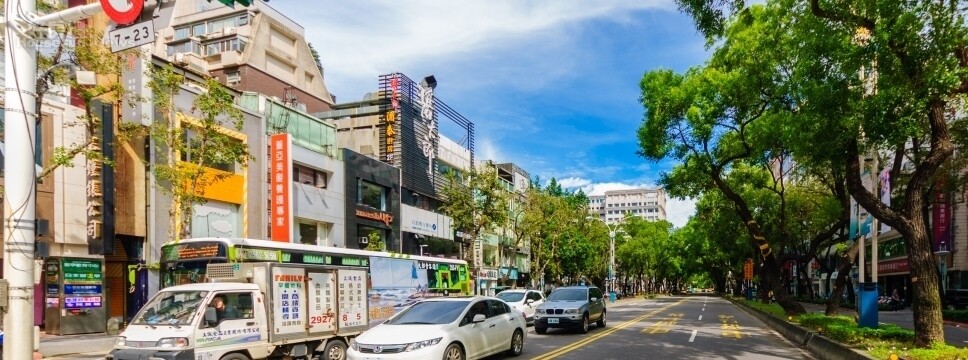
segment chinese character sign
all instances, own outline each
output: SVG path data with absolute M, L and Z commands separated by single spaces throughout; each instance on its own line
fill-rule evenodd
M 269 207 L 271 226 L 271 240 L 282 242 L 291 242 L 292 201 L 291 196 L 292 185 L 291 140 L 289 133 L 270 135 L 269 163 L 270 167 Z
M 367 299 L 366 279 L 366 271 L 360 270 L 344 270 L 340 269 L 337 274 L 338 308 L 339 324 L 341 328 L 348 327 L 365 326 L 368 322 L 366 315 L 368 297 Z
M 273 328 L 276 334 L 304 332 L 306 319 L 305 312 L 306 301 L 305 279 L 305 273 L 302 269 L 282 268 L 276 268 L 272 269 L 273 277 L 273 305 L 275 314 Z

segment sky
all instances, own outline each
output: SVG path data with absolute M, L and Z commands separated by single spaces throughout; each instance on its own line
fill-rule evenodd
M 306 38 L 320 54 L 326 86 L 339 102 L 357 101 L 377 88 L 380 74 L 400 72 L 417 81 L 430 74 L 438 80 L 434 95 L 475 124 L 475 159 L 514 163 L 545 182 L 554 177 L 565 187 L 598 196 L 608 190 L 655 186 L 661 174 L 675 166 L 672 160 L 652 162 L 637 155 L 636 131 L 643 119 L 639 82 L 646 71 L 663 67 L 681 72 L 704 62 L 710 55 L 689 17 L 679 11 L 672 0 L 530 0 L 465 0 L 404 0 L 313 1 L 273 0 L 268 4 L 306 28 Z M 669 222 L 682 227 L 694 211 L 693 199 L 668 199 L 666 210 Z

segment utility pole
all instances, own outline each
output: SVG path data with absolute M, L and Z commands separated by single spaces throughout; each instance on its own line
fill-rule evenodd
M 36 180 L 35 153 L 36 127 L 39 116 L 36 101 L 37 52 L 35 40 L 43 38 L 47 30 L 42 26 L 69 23 L 88 17 L 101 11 L 101 3 L 85 5 L 42 16 L 36 16 L 36 0 L 5 1 L 5 18 L 1 20 L 4 25 L 5 35 L 4 58 L 5 62 L 4 139 L 6 150 L 4 169 L 4 212 L 5 216 L 3 236 L 4 252 L 3 271 L 9 285 L 7 304 L 3 317 L 3 327 L 5 334 L 3 357 L 9 359 L 31 359 L 34 351 L 34 273 L 35 265 L 34 254 L 36 235 Z

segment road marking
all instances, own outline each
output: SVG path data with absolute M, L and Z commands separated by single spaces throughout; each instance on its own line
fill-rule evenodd
M 656 314 L 667 309 L 682 303 L 685 299 L 676 302 L 624 323 L 615 327 L 605 329 L 604 331 L 572 344 L 539 356 L 531 359 L 533 360 L 550 360 L 575 350 L 594 341 L 631 326 Z
M 694 342 L 694 338 L 695 339 L 697 334 L 697 330 L 693 330 L 692 333 L 692 334 L 689 340 L 690 343 Z
M 640 331 L 643 333 L 649 332 L 650 334 L 663 333 L 668 333 L 676 325 L 679 320 L 684 314 L 669 314 L 670 318 L 668 320 L 659 322 L 654 325 L 651 331 L 647 328 Z
M 700 315 L 698 319 L 700 322 L 702 319 L 703 315 Z
M 726 315 L 720 315 L 719 317 L 721 322 L 722 336 L 727 337 L 733 335 L 736 339 L 740 339 L 742 337 L 740 331 L 741 329 L 736 320 L 732 316 Z

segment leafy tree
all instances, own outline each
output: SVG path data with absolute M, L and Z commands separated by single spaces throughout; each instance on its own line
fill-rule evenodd
M 241 130 L 243 125 L 243 114 L 235 105 L 233 95 L 214 78 L 206 78 L 201 85 L 203 90 L 197 95 L 188 113 L 198 116 L 194 122 L 185 123 L 181 113 L 187 111 L 176 107 L 174 100 L 186 82 L 186 78 L 169 66 L 151 68 L 148 86 L 152 91 L 153 97 L 149 100 L 155 107 L 160 117 L 147 130 L 154 142 L 157 161 L 152 168 L 161 190 L 172 198 L 169 208 L 169 235 L 172 240 L 190 237 L 190 224 L 193 206 L 207 201 L 203 196 L 205 189 L 233 175 L 233 173 L 213 169 L 216 165 L 240 165 L 246 167 L 251 157 L 245 144 L 227 133 L 225 129 Z
M 453 226 L 458 230 L 467 233 L 475 244 L 479 241 L 479 237 L 485 232 L 495 231 L 498 226 L 506 224 L 509 217 L 508 208 L 509 194 L 498 176 L 496 168 L 489 163 L 483 166 L 466 171 L 455 170 L 446 174 L 447 182 L 442 192 L 445 202 L 441 207 L 442 211 L 453 219 Z M 465 252 L 468 261 L 475 267 L 478 262 L 476 251 L 472 248 Z
M 938 2 L 907 2 L 799 1 L 777 0 L 766 3 L 774 14 L 775 34 L 783 39 L 773 47 L 773 54 L 785 56 L 793 64 L 788 74 L 790 84 L 786 96 L 798 105 L 796 121 L 788 122 L 787 135 L 798 139 L 803 146 L 796 150 L 800 156 L 826 160 L 844 167 L 850 194 L 877 219 L 894 228 L 905 238 L 910 261 L 915 318 L 916 346 L 923 347 L 944 340 L 940 308 L 939 283 L 926 214 L 938 172 L 949 158 L 954 148 L 954 135 L 963 127 L 965 96 L 968 90 L 968 34 L 962 1 Z M 878 197 L 862 186 L 860 155 L 872 152 L 890 165 L 895 198 L 890 207 L 880 203 Z M 740 19 L 751 10 L 740 6 L 730 9 L 715 1 L 690 0 L 679 3 L 690 12 L 719 8 L 723 20 L 735 13 Z M 698 20 L 701 31 L 714 37 L 722 33 Z

